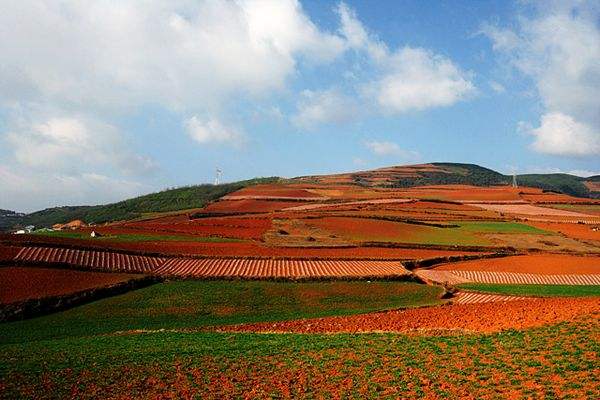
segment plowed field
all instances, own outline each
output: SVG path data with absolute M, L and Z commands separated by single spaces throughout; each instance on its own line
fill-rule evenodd
M 567 274 L 571 275 L 586 274 L 600 274 L 600 257 L 586 257 L 554 254 L 552 255 L 527 255 L 485 259 L 466 261 L 441 265 L 435 268 L 436 271 L 450 270 L 455 271 L 461 270 L 468 271 L 501 272 L 554 275 L 562 275 Z
M 0 271 L 0 303 L 9 303 L 52 296 L 58 296 L 99 287 L 104 287 L 136 278 L 139 275 L 121 274 L 111 274 L 95 272 L 83 272 L 79 271 L 43 268 L 3 267 Z
M 385 277 L 397 277 L 408 276 L 409 272 L 397 261 L 345 260 L 285 260 L 263 259 L 203 259 L 146 257 L 106 252 L 69 249 L 27 247 L 22 250 L 15 259 L 17 262 L 53 264 L 107 271 L 138 272 L 162 275 L 201 278 L 329 278 L 337 277 L 350 278 Z

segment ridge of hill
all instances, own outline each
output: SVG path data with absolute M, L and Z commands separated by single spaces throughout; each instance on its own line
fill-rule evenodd
M 514 177 L 474 164 L 440 162 L 435 163 L 388 167 L 367 171 L 317 176 L 308 176 L 297 178 L 302 181 L 336 184 L 355 184 L 373 187 L 406 188 L 415 186 L 434 185 L 461 184 L 480 186 L 509 185 Z M 526 186 L 581 197 L 600 198 L 600 181 L 599 176 L 584 178 L 568 174 L 523 174 L 517 176 L 518 186 Z

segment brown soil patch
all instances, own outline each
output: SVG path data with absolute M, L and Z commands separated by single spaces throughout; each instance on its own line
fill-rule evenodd
M 277 246 L 309 247 L 320 246 L 332 246 L 349 245 L 353 243 L 318 227 L 307 225 L 308 220 L 286 219 L 277 219 L 272 222 L 273 228 L 264 235 L 265 244 Z
M 111 285 L 139 277 L 139 275 L 86 272 L 58 269 L 22 267 L 2 267 L 0 271 L 0 303 L 9 303 L 32 299 L 63 295 L 89 289 Z
M 283 332 L 306 333 L 344 333 L 367 332 L 417 332 L 438 331 L 495 332 L 510 329 L 524 329 L 571 320 L 580 315 L 600 312 L 600 298 L 580 298 L 576 299 L 558 298 L 547 298 L 495 303 L 485 303 L 449 305 L 340 317 L 332 317 L 268 323 L 247 324 L 232 326 L 224 326 L 215 328 L 219 331 L 236 332 Z
M 475 203 L 470 205 L 473 205 L 488 210 L 495 211 L 501 213 L 521 215 L 548 216 L 555 216 L 579 218 L 593 217 L 593 215 L 586 214 L 565 210 L 536 206 L 528 204 L 497 204 Z
M 597 241 L 600 246 L 600 225 L 562 223 L 540 222 L 526 222 L 528 225 L 545 230 L 560 233 L 572 238 Z
M 600 253 L 600 248 L 593 245 L 584 243 L 577 240 L 557 235 L 518 234 L 483 234 L 482 236 L 490 240 L 495 244 L 499 246 L 507 246 L 525 250 L 532 249 L 556 252 L 570 252 L 591 254 L 596 253 Z
M 12 261 L 12 260 L 18 253 L 20 249 L 19 247 L 8 246 L 0 244 L 0 262 L 5 262 Z
M 474 260 L 454 263 L 444 264 L 435 268 L 435 270 L 442 270 L 449 271 L 453 270 L 474 271 L 527 273 L 553 275 L 562 275 L 564 274 L 577 275 L 600 274 L 600 257 L 573 256 L 567 255 L 554 255 L 528 255 L 499 258 Z

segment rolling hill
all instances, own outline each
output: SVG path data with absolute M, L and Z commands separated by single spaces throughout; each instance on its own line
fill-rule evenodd
M 145 213 L 164 212 L 196 208 L 201 208 L 211 201 L 215 200 L 227 194 L 248 186 L 260 183 L 271 183 L 276 181 L 280 178 L 258 178 L 248 180 L 218 185 L 207 184 L 170 189 L 106 205 L 84 206 L 67 206 L 50 208 L 28 214 L 20 214 L 9 211 L 0 213 L 0 231 L 28 225 L 33 225 L 37 227 L 49 227 L 57 223 L 64 223 L 77 219 L 83 220 L 87 223 L 101 223 L 120 220 L 127 220 L 140 217 Z
M 80 219 L 88 223 L 100 223 L 138 218 L 147 213 L 172 211 L 203 207 L 209 202 L 245 187 L 261 183 L 274 183 L 282 180 L 276 177 L 253 179 L 219 185 L 206 184 L 166 190 L 106 205 L 54 207 L 28 214 L 22 214 L 5 210 L 0 211 L 0 230 L 7 230 L 28 225 L 39 227 L 49 227 L 55 224 Z M 428 185 L 460 184 L 480 186 L 506 185 L 512 183 L 512 177 L 475 164 L 447 163 L 436 163 L 402 166 L 395 166 L 366 171 L 327 175 L 305 176 L 294 178 L 287 181 L 308 182 L 320 184 L 345 184 L 375 187 L 401 188 Z M 517 176 L 518 186 L 528 186 L 579 197 L 600 198 L 600 176 L 585 178 L 567 174 L 526 174 Z

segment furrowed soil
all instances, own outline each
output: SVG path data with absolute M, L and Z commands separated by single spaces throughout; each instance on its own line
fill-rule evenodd
M 25 267 L 2 267 L 0 271 L 0 303 L 6 304 L 25 300 L 64 295 L 94 288 L 107 286 L 137 278 L 142 275 L 85 272 L 57 269 Z
M 435 270 L 453 270 L 476 271 L 499 272 L 528 273 L 550 275 L 577 275 L 600 274 L 600 257 L 582 256 L 576 256 L 552 254 L 553 255 L 529 255 L 515 256 L 491 259 L 483 259 L 444 264 L 436 267 Z
M 524 329 L 571 320 L 578 316 L 600 312 L 600 298 L 554 298 L 534 299 L 495 303 L 460 304 L 367 314 L 344 317 L 335 317 L 268 323 L 262 323 L 214 328 L 219 331 L 234 332 L 280 332 L 303 333 L 330 333 L 387 332 L 421 333 L 444 331 L 481 332 L 495 332 L 511 329 Z

